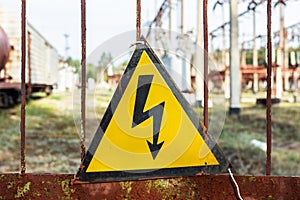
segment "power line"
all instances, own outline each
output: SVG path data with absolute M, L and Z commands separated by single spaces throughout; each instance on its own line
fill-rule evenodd
M 246 11 L 243 12 L 238 15 L 238 17 L 242 17 L 243 16 L 254 9 L 258 6 L 262 5 L 266 0 L 262 0 L 258 3 L 254 1 L 251 1 L 248 6 Z M 230 24 L 230 21 L 227 22 L 226 22 L 221 25 L 210 32 L 210 35 L 214 35 L 212 34 L 220 29 L 226 28 L 224 27 Z M 256 3 L 253 3 L 254 2 Z M 222 5 L 223 7 L 223 4 Z

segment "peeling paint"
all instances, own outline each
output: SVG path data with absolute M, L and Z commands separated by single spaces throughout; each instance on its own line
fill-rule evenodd
M 27 182 L 24 186 L 25 187 L 18 187 L 17 192 L 14 197 L 17 198 L 19 198 L 24 197 L 24 196 L 30 189 L 31 182 Z
M 34 191 L 33 194 L 34 197 L 40 197 L 41 195 L 42 194 L 38 191 Z
M 13 187 L 15 183 L 14 181 L 10 181 L 9 183 L 8 181 L 7 188 L 8 189 L 9 189 Z
M 150 181 L 148 181 L 145 186 L 147 193 L 149 193 L 149 195 L 152 187 L 152 182 Z
M 177 178 L 175 179 L 164 179 L 150 180 L 145 183 L 145 187 L 147 194 L 151 195 L 155 194 L 157 198 L 162 199 L 192 199 L 197 198 L 198 193 L 197 188 L 198 188 L 197 184 L 187 178 L 185 179 L 181 178 Z M 182 191 L 180 192 L 177 191 Z
M 44 188 L 45 193 L 46 197 L 49 197 L 50 193 L 49 189 L 48 188 Z
M 64 193 L 66 198 L 63 199 L 71 199 L 71 195 L 75 192 L 75 189 L 71 189 L 70 186 L 70 180 L 68 179 L 62 181 L 58 181 L 58 184 L 62 185 L 61 186 L 61 188 L 63 192 Z
M 152 188 L 154 188 L 156 192 L 157 193 L 161 195 L 162 195 L 161 199 L 167 199 L 168 195 L 169 197 L 171 192 L 172 194 L 172 190 L 173 189 L 169 188 L 168 192 L 165 193 L 163 192 L 165 188 L 168 188 L 169 184 L 167 180 L 163 179 L 156 179 L 158 180 L 153 180 L 152 183 Z
M 132 189 L 132 182 L 128 181 L 129 182 L 121 182 L 119 183 L 122 189 L 122 190 L 126 190 L 126 194 L 125 198 L 128 199 L 130 199 L 130 193 Z
M 251 182 L 255 182 L 256 181 L 256 177 L 255 176 L 251 176 L 250 178 L 249 176 L 249 181 Z

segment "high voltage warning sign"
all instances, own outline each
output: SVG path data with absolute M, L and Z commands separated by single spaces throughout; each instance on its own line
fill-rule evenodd
M 82 167 L 76 175 L 77 179 L 84 182 L 96 182 L 130 180 L 152 177 L 171 176 L 194 175 L 198 173 L 219 173 L 224 171 L 228 168 L 228 163 L 217 144 L 212 139 L 209 135 L 203 134 L 198 118 L 182 95 L 156 55 L 150 47 L 146 44 L 139 44 L 133 54 L 107 109 L 82 163 Z

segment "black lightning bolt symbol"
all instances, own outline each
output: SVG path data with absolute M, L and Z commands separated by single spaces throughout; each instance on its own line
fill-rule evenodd
M 147 143 L 151 152 L 154 161 L 156 157 L 162 146 L 164 142 L 164 141 L 158 144 L 158 141 L 160 130 L 162 118 L 165 102 L 163 102 L 146 111 L 143 111 L 145 106 L 146 101 L 149 94 L 150 87 L 153 79 L 153 75 L 143 75 L 139 76 L 135 103 L 133 119 L 132 128 L 133 128 L 146 120 L 151 117 L 153 117 L 153 143 L 147 140 Z

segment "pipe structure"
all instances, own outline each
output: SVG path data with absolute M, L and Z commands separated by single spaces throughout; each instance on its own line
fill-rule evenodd
M 238 38 L 238 16 L 237 12 L 238 8 L 238 0 L 232 0 L 230 4 L 230 22 L 231 20 L 230 27 L 230 104 L 229 113 L 232 114 L 239 114 L 240 112 L 240 108 L 241 88 L 241 84 L 240 63 L 239 55 Z
M 195 90 L 196 96 L 196 103 L 199 105 L 201 105 L 203 100 L 204 93 L 203 92 L 204 83 L 203 76 L 204 72 L 203 70 L 204 68 L 202 67 L 204 63 L 203 62 L 203 54 L 202 50 L 203 42 L 203 26 L 202 19 L 203 15 L 202 13 L 203 9 L 202 8 L 203 3 L 202 1 L 204 0 L 198 0 L 197 7 L 197 23 L 196 42 L 195 54 L 194 65 L 196 73 L 196 92 Z

